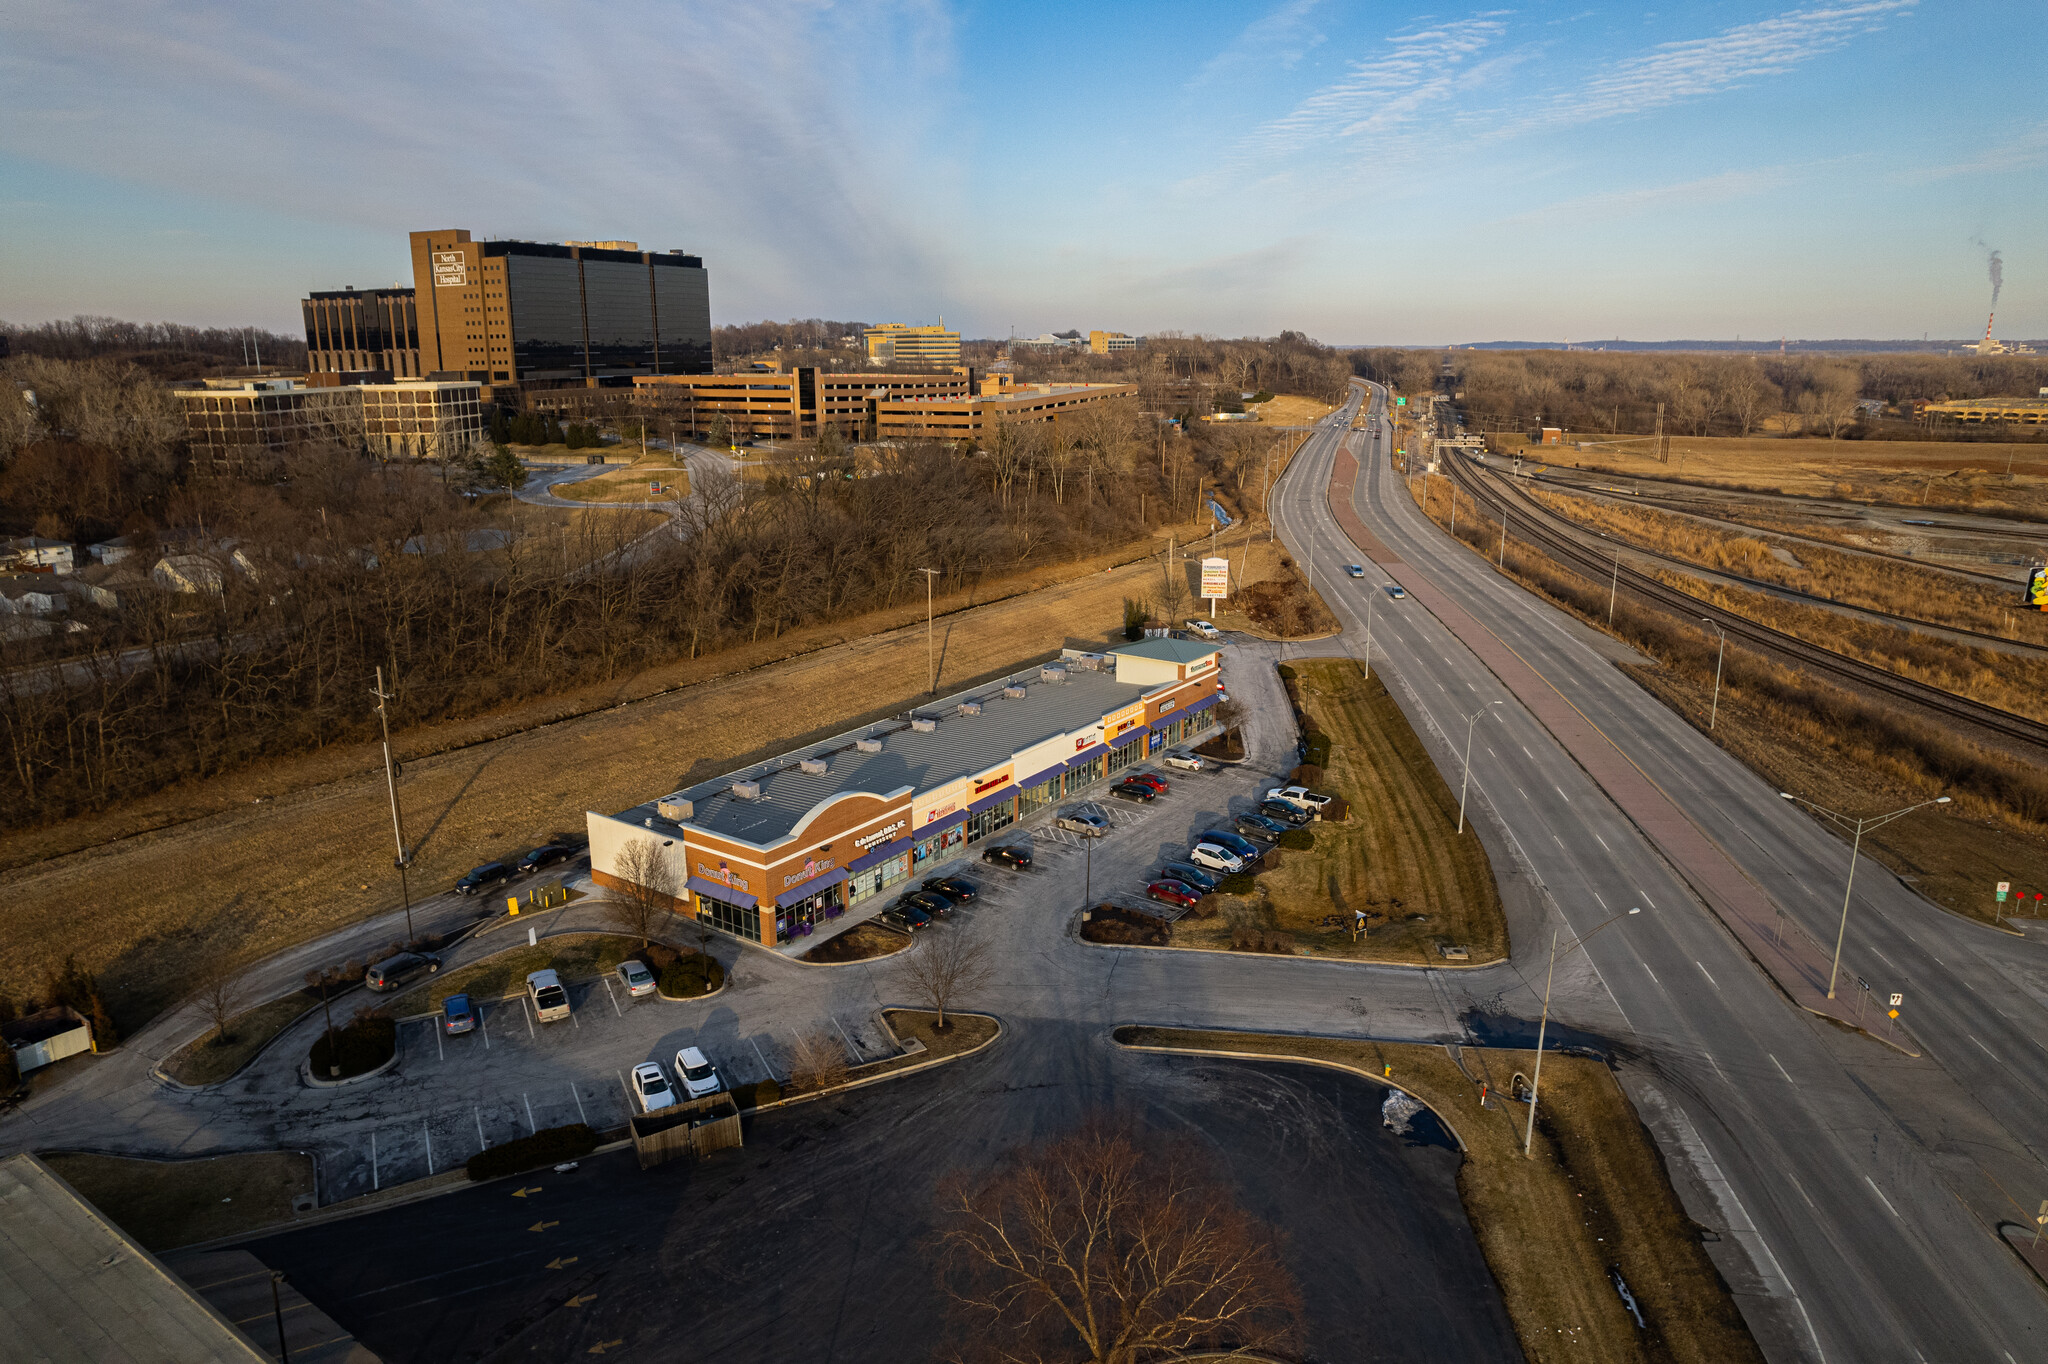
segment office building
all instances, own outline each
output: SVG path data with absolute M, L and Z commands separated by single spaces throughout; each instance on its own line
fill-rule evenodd
M 965 398 L 973 391 L 973 372 L 962 365 L 943 372 L 915 374 L 839 373 L 809 367 L 719 375 L 639 377 L 634 380 L 635 410 L 694 433 L 706 432 L 722 416 L 734 438 L 816 438 L 823 424 L 835 425 L 848 440 L 873 440 L 879 428 L 879 411 L 887 403 Z M 533 405 L 546 411 L 561 394 L 532 394 Z
M 877 402 L 875 431 L 879 439 L 936 438 L 981 443 L 999 424 L 1060 424 L 1097 405 L 1136 397 L 1136 385 L 1122 383 L 1018 385 L 1007 372 L 986 376 L 979 394 L 953 397 L 905 397 Z
M 463 457 L 487 438 L 480 384 L 467 381 L 410 380 L 391 383 L 312 386 L 295 380 L 211 381 L 204 388 L 173 391 L 184 413 L 194 461 L 234 467 L 261 455 L 278 455 L 309 445 L 368 452 L 385 459 L 450 459 Z
M 593 880 L 617 888 L 627 846 L 647 841 L 675 878 L 675 909 L 698 923 L 768 947 L 795 947 L 852 911 L 879 907 L 892 887 L 926 875 L 1022 818 L 1119 775 L 1138 761 L 1195 737 L 1211 726 L 1222 683 L 1218 645 L 1156 637 L 1097 653 L 1068 649 L 1057 663 L 919 707 L 910 717 L 867 726 L 612 815 L 587 813 Z
M 308 371 L 314 374 L 356 374 L 373 371 L 389 378 L 417 378 L 422 376 L 414 289 L 399 286 L 361 291 L 349 286 L 341 290 L 313 292 L 302 300 L 308 355 Z
M 961 338 L 958 332 L 945 329 L 942 322 L 938 325 L 885 324 L 867 329 L 863 333 L 869 364 L 879 366 L 899 365 L 912 366 L 954 366 L 961 363 Z
M 1088 339 L 1089 349 L 1093 354 L 1104 355 L 1134 351 L 1141 345 L 1141 339 L 1118 332 L 1091 330 Z
M 472 240 L 467 230 L 411 233 L 421 373 L 494 385 L 532 381 L 629 382 L 633 375 L 708 373 L 712 365 L 707 275 L 700 257 L 679 252 L 643 252 L 633 243 L 586 244 Z

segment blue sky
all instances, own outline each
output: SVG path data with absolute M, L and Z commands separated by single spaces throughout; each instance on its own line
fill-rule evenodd
M 2040 100 L 2048 5 L 1854 0 L 1809 4 L 1701 3 L 1658 9 L 1579 3 L 1455 9 L 1313 0 L 1268 4 L 723 3 L 261 4 L 0 0 L 0 317 L 24 323 L 81 312 L 294 329 L 303 291 L 406 279 L 408 229 L 464 225 L 480 236 L 619 238 L 701 252 L 712 272 L 715 321 L 797 316 L 948 322 L 981 337 L 1087 327 L 1240 335 L 1294 328 L 1338 344 L 1526 338 L 1976 335 L 1990 300 L 1986 252 L 2002 251 L 2001 336 L 2048 336 L 2048 111 Z

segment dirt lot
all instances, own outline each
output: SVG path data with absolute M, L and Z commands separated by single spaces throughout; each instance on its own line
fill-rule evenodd
M 292 1198 L 315 1191 L 312 1157 L 300 1153 L 270 1152 L 224 1156 L 205 1160 L 165 1162 L 63 1152 L 40 1152 L 38 1156 L 103 1213 L 152 1253 L 229 1236 L 292 1218 Z
M 1669 463 L 1657 460 L 1651 440 L 1582 450 L 1564 446 L 1529 452 L 1531 457 L 1559 467 L 1674 478 L 1713 486 L 1852 500 L 1877 504 L 1947 508 L 1994 514 L 2005 511 L 2048 518 L 2048 444 L 1999 444 L 1964 442 L 1833 441 L 1809 438 L 1723 438 L 1671 436 Z M 1525 435 L 1491 436 L 1497 449 L 1522 453 L 1528 444 Z M 1567 440 L 1599 441 L 1599 434 L 1571 432 Z M 2013 477 L 2008 483 L 2005 472 L 2009 455 Z
M 0 990 L 22 996 L 68 951 L 97 974 L 124 1033 L 131 1033 L 188 988 L 194 963 L 215 956 L 241 962 L 397 906 L 399 887 L 390 869 L 389 826 L 379 754 L 375 746 L 347 745 L 162 794 L 106 814 L 10 835 L 0 842 L 12 898 L 11 951 L 0 958 Z M 446 886 L 471 866 L 583 828 L 585 810 L 613 811 L 679 785 L 685 771 L 712 772 L 757 749 L 908 705 L 926 683 L 923 601 L 900 607 L 453 723 L 393 736 L 406 770 L 400 785 L 409 834 L 418 844 L 413 891 Z M 940 599 L 937 629 L 942 689 L 1042 657 L 1073 637 L 1105 642 L 1121 626 L 1121 600 L 1149 592 L 1160 574 L 1156 557 L 1117 568 L 1127 549 Z
M 1249 409 L 1257 413 L 1262 425 L 1307 426 L 1334 410 L 1330 405 L 1311 398 L 1295 395 L 1278 395 L 1268 402 Z
M 1739 1364 L 1763 1359 L 1669 1181 L 1658 1153 L 1614 1077 L 1599 1059 L 1546 1053 L 1532 1160 L 1519 1152 L 1526 1105 L 1498 1098 L 1516 1073 L 1530 1073 L 1534 1052 L 1463 1048 L 1463 1068 L 1443 1047 L 1128 1026 L 1116 1034 L 1124 1044 L 1295 1057 L 1333 1063 L 1376 1077 L 1391 1065 L 1391 1079 L 1429 1104 L 1454 1127 L 1468 1149 L 1459 1176 L 1460 1196 L 1530 1361 L 1696 1361 L 1700 1364 Z M 1648 1329 L 1638 1332 L 1607 1274 L 1616 1266 L 1638 1301 Z M 1485 1108 L 1480 1106 L 1481 1083 L 1493 1090 Z
M 1305 707 L 1333 740 L 1322 788 L 1349 800 L 1352 812 L 1346 821 L 1307 824 L 1316 842 L 1313 851 L 1280 850 L 1276 868 L 1257 877 L 1260 895 L 1217 897 L 1222 912 L 1213 918 L 1186 917 L 1174 924 L 1173 945 L 1229 949 L 1242 931 L 1284 932 L 1311 955 L 1442 965 L 1439 943 L 1465 946 L 1474 964 L 1505 956 L 1507 937 L 1499 896 L 1486 852 L 1471 828 L 1456 834 L 1457 800 L 1377 675 L 1368 681 L 1351 659 L 1313 659 L 1294 662 Z M 1348 929 L 1353 913 L 1362 907 L 1368 914 L 1368 934 L 1355 943 Z

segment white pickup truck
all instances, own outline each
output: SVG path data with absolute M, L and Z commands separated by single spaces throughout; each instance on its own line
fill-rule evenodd
M 554 969 L 545 969 L 529 974 L 526 978 L 528 994 L 540 1022 L 559 1021 L 571 1017 L 571 1005 L 565 989 Z

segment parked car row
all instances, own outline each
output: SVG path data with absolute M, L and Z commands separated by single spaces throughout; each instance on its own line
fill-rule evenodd
M 968 903 L 977 898 L 980 889 L 976 883 L 955 875 L 942 875 L 925 880 L 920 887 L 901 896 L 879 916 L 884 922 L 909 931 L 928 927 L 934 920 L 951 916 L 956 904 Z
M 534 848 L 511 865 L 501 862 L 490 862 L 474 868 L 458 880 L 453 888 L 456 894 L 477 895 L 489 888 L 506 884 L 515 879 L 571 859 L 580 849 L 566 844 L 550 843 Z
M 643 1113 L 651 1114 L 675 1106 L 685 1099 L 694 1100 L 718 1093 L 723 1087 L 723 1082 L 714 1064 L 697 1047 L 687 1047 L 677 1051 L 673 1065 L 673 1082 L 659 1061 L 644 1062 L 635 1066 L 632 1073 L 632 1091 Z
M 1166 861 L 1148 881 L 1145 894 L 1152 900 L 1185 908 L 1193 906 L 1204 895 L 1216 889 L 1223 877 L 1253 868 L 1278 833 L 1257 822 L 1249 826 L 1263 841 L 1255 842 L 1244 833 L 1215 829 L 1205 830 L 1196 835 L 1184 860 Z M 1253 817 L 1239 816 L 1236 822 L 1242 831 Z

